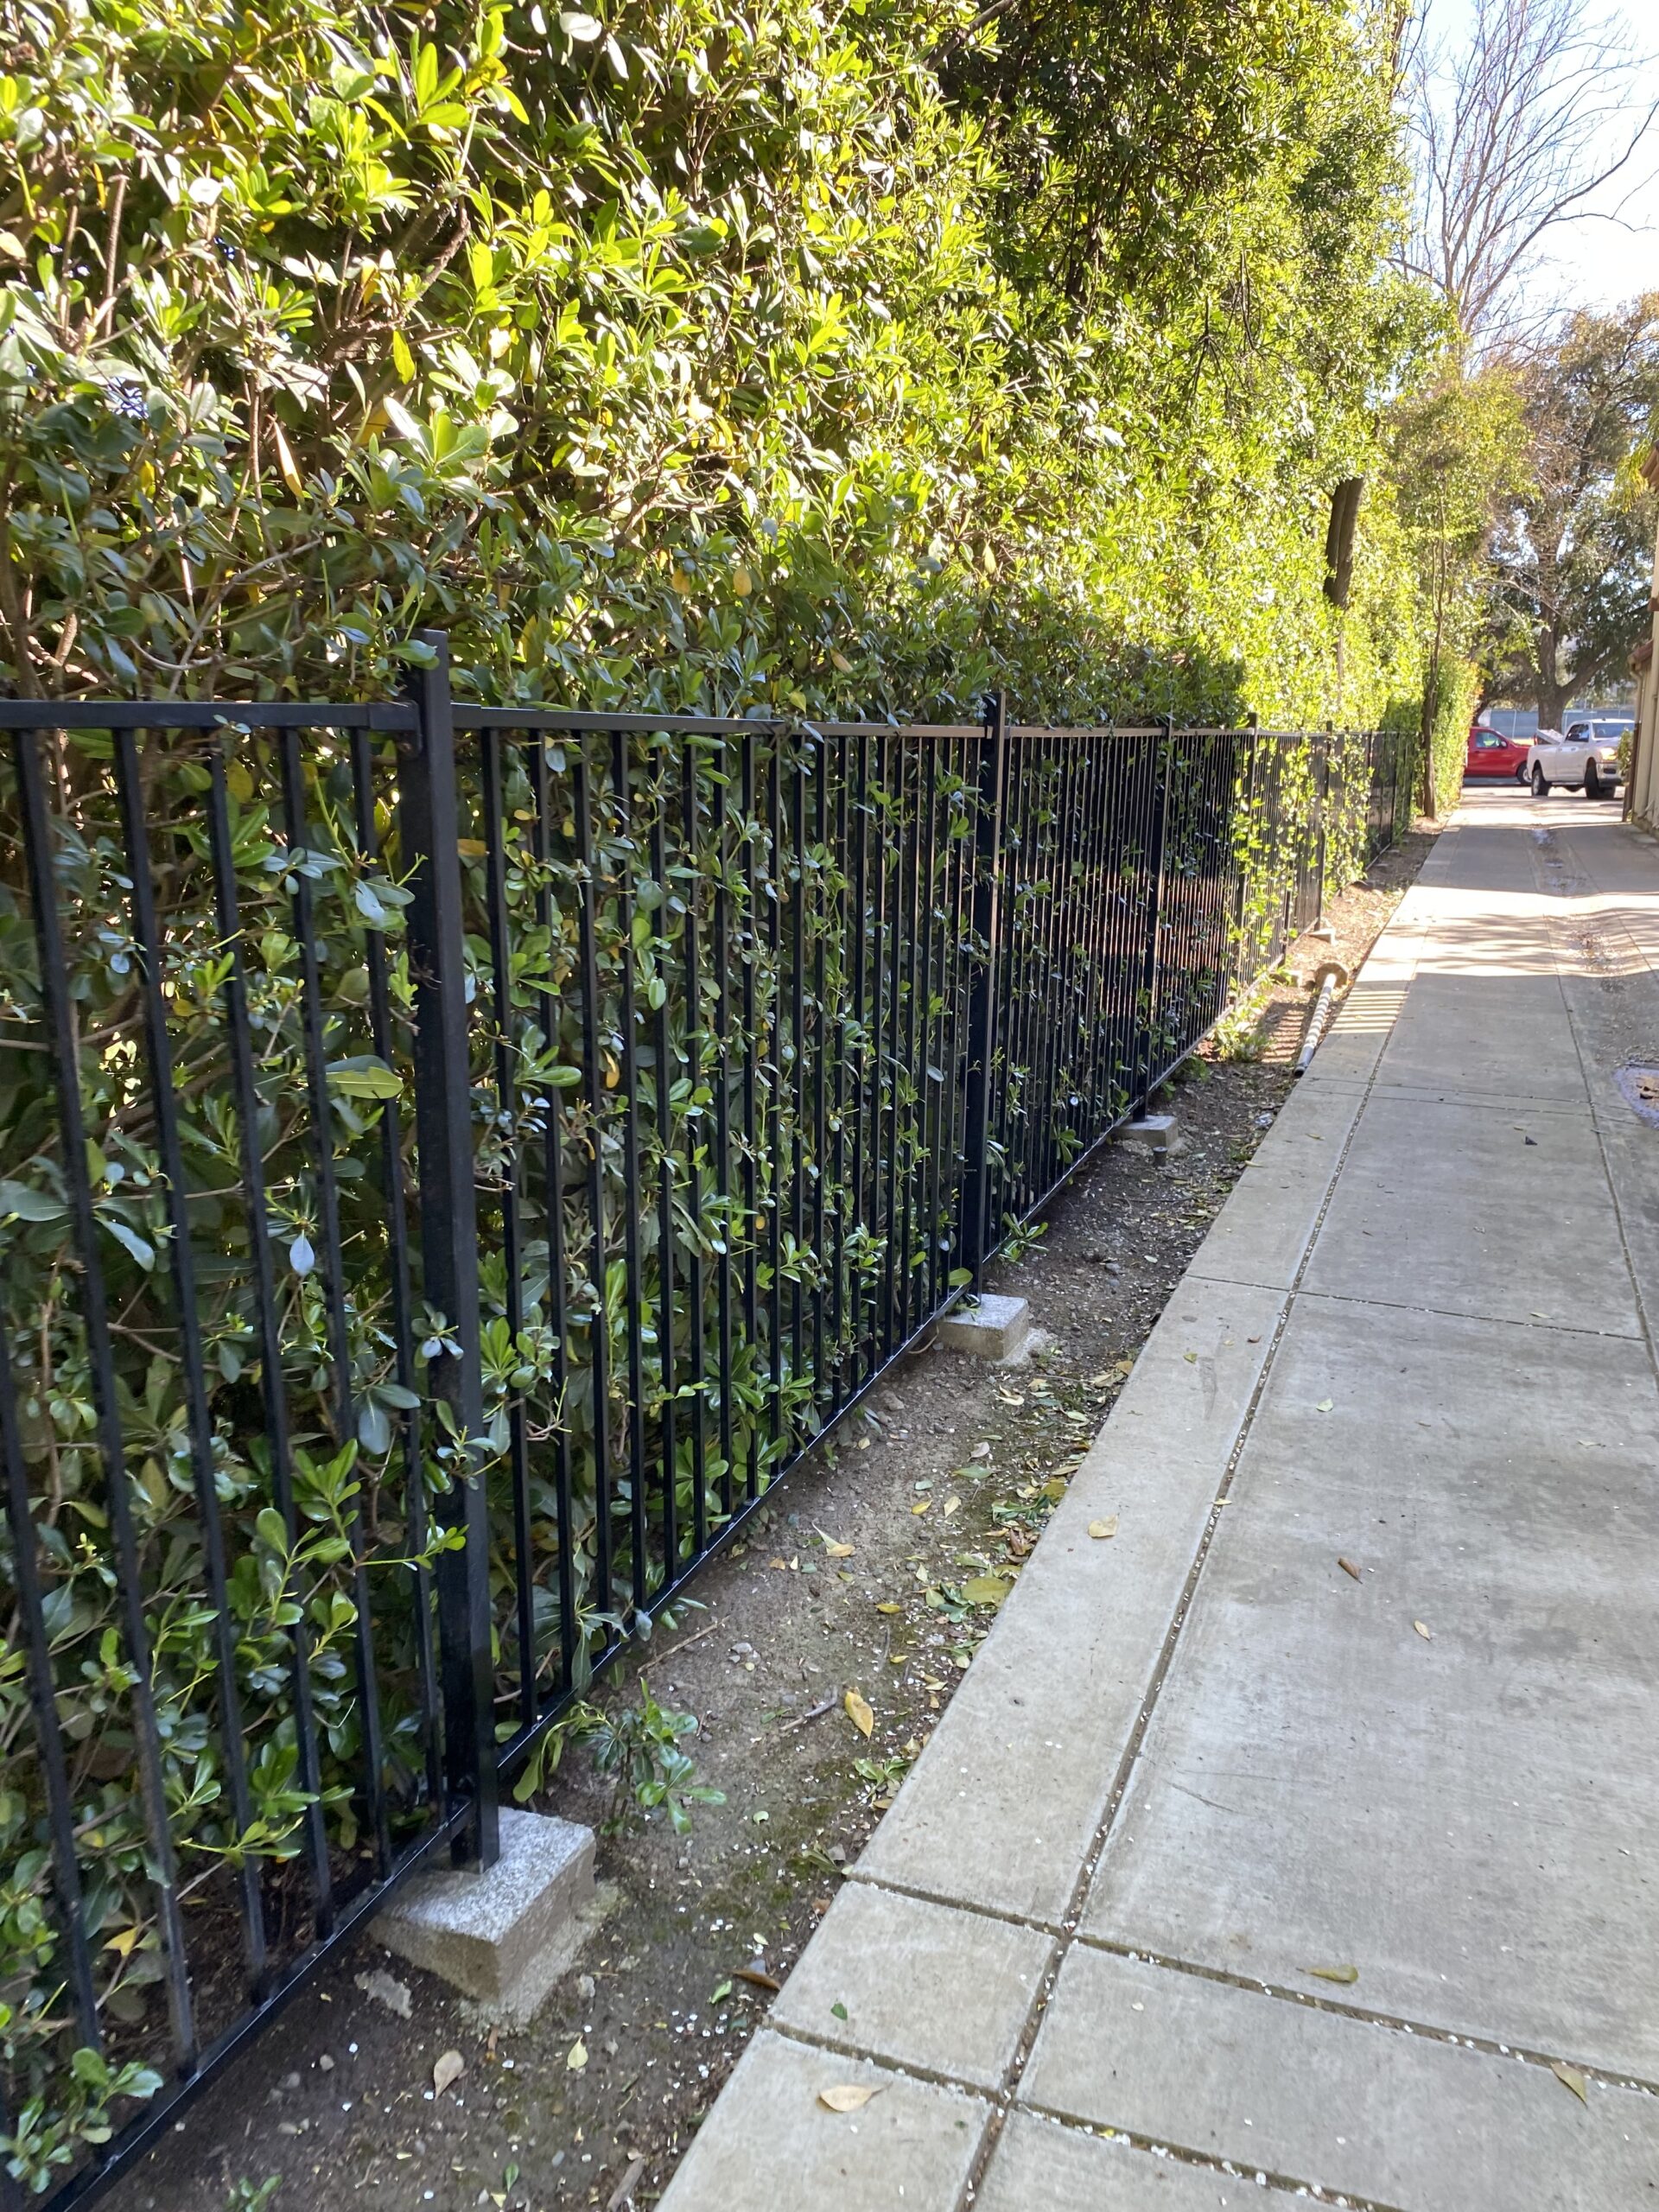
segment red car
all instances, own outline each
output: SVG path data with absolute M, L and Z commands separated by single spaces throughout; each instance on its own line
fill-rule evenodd
M 1528 741 L 1511 739 L 1486 726 L 1477 724 L 1471 728 L 1468 739 L 1465 774 L 1471 779 L 1506 778 L 1524 780 L 1529 750 Z

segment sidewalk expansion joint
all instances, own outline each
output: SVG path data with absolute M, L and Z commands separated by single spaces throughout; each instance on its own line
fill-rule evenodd
M 1016 2109 L 1074 2134 L 1125 2144 L 1140 2152 L 1260 2187 L 1268 2187 L 1351 2212 L 1407 2212 L 1389 2202 L 1335 2189 L 1317 2181 L 1251 2164 L 1243 2164 L 1136 2131 L 1081 2120 L 1073 2113 L 1031 2101 L 1017 2101 L 1012 2087 L 990 2088 L 947 2071 L 890 2057 L 794 2024 L 767 2021 L 766 2030 L 798 2047 L 856 2062 L 895 2079 L 950 2089 L 988 2107 L 993 2116 L 987 2130 L 988 2141 Z M 982 2174 L 982 2154 L 964 2191 L 963 2205 L 971 2205 Z
M 858 1866 L 846 1868 L 843 1878 L 871 1889 L 935 1904 L 1001 1924 L 1019 1927 L 1054 1939 L 1063 1938 L 1074 1923 L 1047 1919 L 976 1901 L 951 1891 L 931 1889 L 917 1880 L 901 1880 L 886 1873 L 865 1872 Z
M 1573 2057 L 1465 2031 L 1448 2029 L 1326 1995 L 1295 1988 L 1153 1950 L 1122 1939 L 1084 1934 L 1076 1939 L 1086 1948 L 1254 1995 L 1325 2012 L 1427 2042 L 1476 2050 L 1483 2054 L 1548 2070 L 1565 2063 L 1601 2087 L 1659 2098 L 1659 2083 Z
M 1071 2115 L 1031 2101 L 1018 2107 L 1074 2133 L 1123 2143 L 1140 2152 L 1264 2190 L 1268 2189 L 1351 2212 L 1409 2212 L 1408 2209 L 1388 2201 L 1346 2191 L 1254 2164 L 1243 2164 L 1131 2130 L 1081 2122 Z
M 1309 1303 L 1338 1303 L 1385 1311 L 1416 1313 L 1433 1318 L 1486 1324 L 1522 1332 L 1542 1329 L 1553 1337 L 1566 1334 L 1593 1339 L 1605 1339 L 1625 1343 L 1643 1342 L 1643 1332 L 1593 1328 L 1555 1319 L 1520 1319 L 1512 1315 L 1464 1309 L 1449 1309 L 1427 1305 L 1320 1290 L 1300 1290 L 1295 1295 Z M 1244 1286 L 1270 1289 L 1272 1286 Z
M 1259 1408 L 1268 1388 L 1302 1280 L 1325 1222 L 1375 1085 L 1376 1069 L 1374 1065 L 1362 1103 L 1337 1151 L 1313 1223 L 1307 1232 L 1290 1287 L 1279 1294 L 1282 1300 L 1264 1358 L 1244 1410 L 1215 1497 L 1116 1770 L 1104 1809 L 1082 1862 L 1063 1921 L 1056 1952 L 1041 1980 L 964 2189 L 962 2204 L 970 2206 L 1001 2137 L 1007 2110 L 1014 2103 L 1062 1967 L 1073 1943 L 1098 1869 L 1177 1652 L 1180 1637 Z M 1361 2200 L 1349 2199 L 1362 2212 L 1396 2212 L 1396 2208 L 1364 2205 Z
M 1644 1343 L 1656 1380 L 1659 1380 L 1659 1346 L 1656 1345 L 1652 1322 L 1644 1299 L 1642 1281 L 1633 1260 L 1618 1178 L 1608 1160 L 1606 1133 L 1599 1116 L 1592 1108 L 1591 1121 L 1598 1156 L 1608 1186 L 1614 1221 L 1639 1324 L 1639 1340 Z M 1587 1089 L 1591 1087 L 1582 1025 L 1567 986 L 1560 939 L 1561 925 L 1558 917 L 1551 916 L 1547 922 L 1554 957 L 1557 985 L 1573 1050 Z M 1592 1088 L 1592 1102 L 1599 1094 Z

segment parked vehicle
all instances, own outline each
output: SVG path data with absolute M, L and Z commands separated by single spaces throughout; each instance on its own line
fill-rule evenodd
M 1529 749 L 1525 771 L 1535 798 L 1543 798 L 1557 785 L 1581 791 L 1592 800 L 1615 795 L 1620 780 L 1619 743 L 1626 725 L 1604 721 L 1572 722 L 1566 733 L 1541 729 Z
M 1469 732 L 1465 774 L 1472 779 L 1513 776 L 1517 781 L 1525 782 L 1528 761 L 1528 741 L 1510 737 L 1487 725 L 1476 723 Z

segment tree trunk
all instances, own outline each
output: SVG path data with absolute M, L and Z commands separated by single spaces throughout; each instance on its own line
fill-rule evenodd
M 1541 626 L 1536 634 L 1537 672 L 1537 703 L 1540 728 L 1559 729 L 1576 686 L 1560 682 L 1559 641 L 1553 629 Z

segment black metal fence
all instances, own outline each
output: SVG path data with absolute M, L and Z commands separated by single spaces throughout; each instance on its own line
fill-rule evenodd
M 364 706 L 0 702 L 12 753 L 0 786 L 0 1401 L 10 1615 L 0 1689 L 0 1846 L 16 1865 L 0 1910 L 7 2108 L 17 2171 L 69 2202 L 130 2157 L 350 1928 L 435 1852 L 492 1858 L 498 1796 L 570 1703 L 1028 1218 L 1193 1049 L 1341 875 L 1391 842 L 1407 817 L 1411 760 L 1403 736 L 1010 727 L 999 702 L 981 723 L 905 728 L 474 708 L 451 700 L 442 638 L 402 702 Z

